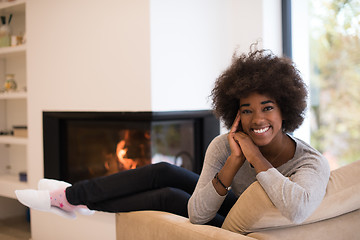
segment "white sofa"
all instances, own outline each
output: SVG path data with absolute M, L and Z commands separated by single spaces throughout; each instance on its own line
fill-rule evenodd
M 258 182 L 253 183 L 240 197 L 227 216 L 221 229 L 212 226 L 191 224 L 187 218 L 164 212 L 150 211 L 142 211 L 126 213 L 118 213 L 116 217 L 117 225 L 117 240 L 130 240 L 134 239 L 149 240 L 170 240 L 193 240 L 212 239 L 216 240 L 267 239 L 290 239 L 295 240 L 314 239 L 318 240 L 325 239 L 360 239 L 360 160 L 353 163 L 332 171 L 324 200 L 319 207 L 304 223 L 297 225 L 293 224 L 279 213 L 268 197 Z

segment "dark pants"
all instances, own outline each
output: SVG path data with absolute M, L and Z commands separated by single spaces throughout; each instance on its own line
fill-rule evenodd
M 188 201 L 195 188 L 199 175 L 180 167 L 166 163 L 150 164 L 136 169 L 120 172 L 112 175 L 84 181 L 75 184 L 71 187 L 67 188 L 66 193 L 67 200 L 74 205 L 86 205 L 89 209 L 108 212 L 124 212 L 144 210 L 153 210 L 164 211 L 187 217 L 188 217 L 187 206 Z M 225 217 L 238 198 L 230 191 L 217 215 L 209 224 L 220 227 Z

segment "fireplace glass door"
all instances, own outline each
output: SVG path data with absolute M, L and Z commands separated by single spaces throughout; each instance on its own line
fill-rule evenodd
M 137 122 L 91 121 L 79 121 L 76 120 L 67 122 L 66 144 L 66 157 L 65 168 L 66 177 L 70 182 L 74 182 L 85 179 L 113 174 L 117 172 L 136 168 L 153 163 L 166 162 L 189 169 L 193 172 L 193 163 L 195 154 L 194 149 L 194 124 L 192 120 L 173 121 Z

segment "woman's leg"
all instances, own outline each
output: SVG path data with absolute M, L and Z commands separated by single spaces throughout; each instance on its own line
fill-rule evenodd
M 149 165 L 141 168 L 118 173 L 113 175 L 80 182 L 70 187 L 65 186 L 57 188 L 46 194 L 48 198 L 53 199 L 52 193 L 59 191 L 62 196 L 66 187 L 66 199 L 72 205 L 87 205 L 90 209 L 111 212 L 124 212 L 140 210 L 154 210 L 165 211 L 183 216 L 188 218 L 187 207 L 188 201 L 195 188 L 199 176 L 191 171 L 165 163 L 158 163 L 160 164 Z M 54 188 L 55 185 L 59 185 L 59 181 L 49 180 L 43 182 L 42 191 L 31 190 L 31 193 L 20 191 L 22 195 L 26 195 L 24 205 L 29 206 L 38 206 L 38 202 L 34 201 L 38 198 L 39 201 L 45 201 L 46 196 L 39 196 L 47 189 Z M 236 200 L 235 196 L 230 192 L 225 200 L 223 205 L 214 219 L 207 224 L 216 226 L 221 226 L 224 218 Z M 50 211 L 57 208 L 50 208 L 45 206 L 38 210 L 46 211 Z M 75 216 L 73 212 L 71 217 Z M 29 200 L 29 194 L 31 195 Z M 76 210 L 82 210 L 81 208 Z
M 150 165 L 137 169 L 121 172 L 117 174 L 92 180 L 80 182 L 67 189 L 67 197 L 69 202 L 73 204 L 86 204 L 90 209 L 109 212 L 124 212 L 146 210 L 154 210 L 170 212 L 181 216 L 188 217 L 187 207 L 188 201 L 195 188 L 199 176 L 191 171 L 165 163 Z M 237 197 L 230 191 L 215 218 L 207 224 L 220 227 L 231 208 L 235 204 Z
M 125 212 L 147 210 L 151 210 L 164 211 L 176 214 L 187 217 L 187 202 L 191 195 L 184 191 L 176 188 L 167 187 L 161 188 L 138 193 L 128 196 L 110 199 L 104 201 L 91 203 L 87 205 L 90 209 L 109 212 Z
M 117 173 L 113 175 L 98 178 L 90 180 L 81 181 L 66 189 L 66 197 L 70 204 L 77 205 L 83 204 L 88 206 L 92 206 L 97 203 L 105 202 L 108 200 L 116 199 L 134 195 L 152 190 L 169 187 L 179 189 L 190 195 L 194 190 L 199 176 L 189 170 L 166 163 L 160 163 L 156 164 L 148 165 L 140 168 Z
M 90 203 L 88 207 L 93 210 L 97 210 L 109 212 L 125 212 L 146 210 L 150 210 L 163 211 L 179 215 L 184 217 L 188 217 L 187 206 L 191 194 L 176 188 L 167 187 L 143 192 L 125 197 L 120 198 L 112 199 L 106 201 L 94 203 Z M 208 225 L 212 225 L 220 228 L 225 218 L 225 217 L 219 214 L 217 214 L 214 219 L 207 223 Z

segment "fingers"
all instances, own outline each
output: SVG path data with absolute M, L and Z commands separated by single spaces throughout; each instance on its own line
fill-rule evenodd
M 230 130 L 231 133 L 233 133 L 237 132 L 240 121 L 241 116 L 240 115 L 240 110 L 239 110 L 236 117 Z
M 240 132 L 235 132 L 237 133 L 233 135 L 233 139 L 237 142 L 238 142 L 243 139 L 245 139 L 249 137 L 246 133 L 239 131 Z

